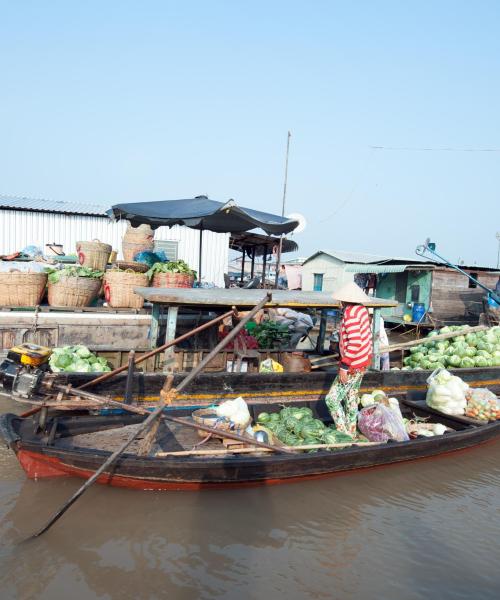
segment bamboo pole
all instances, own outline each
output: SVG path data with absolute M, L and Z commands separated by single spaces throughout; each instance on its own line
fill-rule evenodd
M 201 450 L 192 450 L 165 452 L 156 452 L 155 457 L 159 458 L 191 456 L 208 456 L 212 455 L 217 456 L 221 455 L 242 454 L 247 454 L 259 452 L 275 452 L 278 447 L 272 449 L 258 448 L 235 448 L 231 450 L 227 449 Z M 283 446 L 280 448 L 292 451 L 304 451 L 318 449 L 341 449 L 354 446 L 358 447 L 379 445 L 384 444 L 381 442 L 352 442 L 329 444 L 299 445 L 297 446 Z
M 383 353 L 404 349 L 416 346 L 428 341 L 439 341 L 455 337 L 469 333 L 475 333 L 481 331 L 487 330 L 489 326 L 481 325 L 480 326 L 468 327 L 464 329 L 445 333 L 412 341 L 380 347 L 380 352 Z
M 164 404 L 159 404 L 157 408 L 147 416 L 132 435 L 114 452 L 106 459 L 99 469 L 96 470 L 93 474 L 73 495 L 47 522 L 44 526 L 27 539 L 42 536 L 83 494 L 102 475 L 116 462 L 125 451 L 141 434 L 146 433 L 156 420 L 162 415 L 164 408 Z M 271 294 L 268 293 L 250 312 L 246 314 L 227 336 L 213 349 L 197 367 L 186 376 L 177 388 L 170 391 L 171 399 L 175 398 L 176 394 L 184 389 L 223 348 L 238 335 L 241 330 L 249 320 L 271 300 Z M 176 417 L 168 417 L 168 420 L 176 420 Z M 202 427 L 193 423 L 187 426 L 197 425 L 195 428 Z

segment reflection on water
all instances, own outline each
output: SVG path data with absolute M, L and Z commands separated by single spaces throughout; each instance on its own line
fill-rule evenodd
M 18 546 L 17 542 L 39 527 L 80 484 L 77 480 L 27 481 L 12 454 L 2 448 L 0 454 L 0 569 L 3 598 L 77 599 L 84 598 L 223 598 L 385 598 L 390 600 L 430 598 L 498 598 L 499 577 L 498 570 L 500 539 L 500 443 L 493 443 L 465 453 L 294 485 L 226 491 L 188 492 L 140 492 L 95 486 L 42 538 Z M 12 410 L 4 401 L 2 410 Z

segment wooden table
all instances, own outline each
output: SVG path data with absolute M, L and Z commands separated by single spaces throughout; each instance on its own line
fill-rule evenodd
M 249 310 L 260 301 L 268 290 L 232 288 L 227 289 L 211 288 L 135 288 L 135 292 L 152 304 L 151 343 L 152 347 L 156 347 L 162 343 L 175 339 L 179 306 L 202 308 L 219 312 L 225 312 L 233 306 L 241 310 Z M 328 292 L 276 290 L 270 290 L 273 299 L 267 304 L 265 308 L 288 308 L 299 311 L 309 308 L 319 309 L 321 313 L 320 328 L 318 339 L 317 349 L 320 353 L 324 346 L 328 310 L 340 309 L 340 303 L 332 298 Z M 380 329 L 380 309 L 397 306 L 396 302 L 374 298 L 366 307 L 373 310 L 374 360 L 373 366 L 378 369 L 380 365 L 378 334 Z M 159 334 L 161 307 L 168 307 L 165 341 L 159 339 Z M 166 365 L 172 364 L 174 348 L 167 350 L 165 358 Z

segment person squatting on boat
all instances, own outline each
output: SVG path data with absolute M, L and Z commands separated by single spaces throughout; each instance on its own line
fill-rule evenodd
M 338 373 L 326 397 L 326 403 L 337 429 L 341 432 L 354 436 L 356 432 L 356 423 L 358 407 L 358 393 L 364 372 L 371 362 L 372 356 L 372 337 L 369 314 L 365 304 L 371 300 L 354 282 L 349 282 L 333 294 L 333 298 L 341 302 L 342 315 L 339 340 L 340 358 Z

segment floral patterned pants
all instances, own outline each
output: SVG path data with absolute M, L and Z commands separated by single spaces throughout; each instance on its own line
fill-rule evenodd
M 356 435 L 356 430 L 358 406 L 359 399 L 358 394 L 364 372 L 362 371 L 358 371 L 349 374 L 347 383 L 343 384 L 337 375 L 325 399 L 328 408 L 338 431 L 345 433 L 353 437 Z

